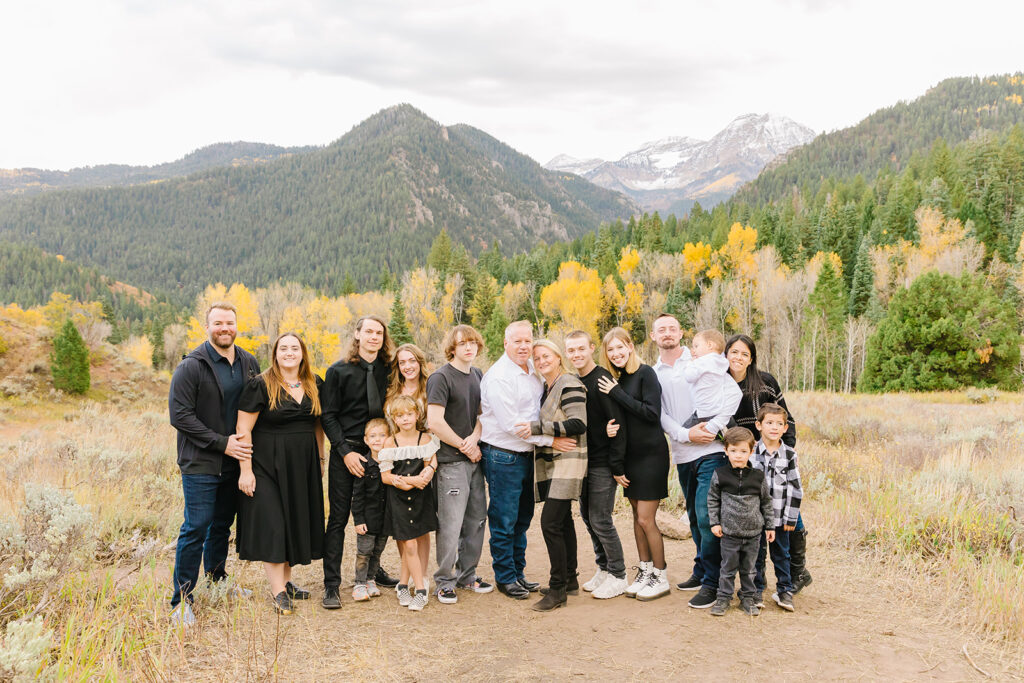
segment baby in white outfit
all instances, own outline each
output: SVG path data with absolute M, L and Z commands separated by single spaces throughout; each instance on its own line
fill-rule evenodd
M 729 364 L 724 355 L 725 338 L 718 330 L 704 330 L 695 335 L 691 344 L 692 359 L 683 366 L 683 376 L 690 385 L 695 412 L 683 425 L 687 428 L 706 422 L 705 429 L 712 434 L 718 434 L 728 427 L 742 394 L 741 390 L 736 382 L 728 372 Z

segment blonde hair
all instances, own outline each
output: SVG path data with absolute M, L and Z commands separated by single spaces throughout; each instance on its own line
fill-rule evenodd
M 642 361 L 636 351 L 635 346 L 628 332 L 623 327 L 614 327 L 606 333 L 602 340 L 601 347 L 601 365 L 617 378 L 624 370 L 627 374 L 632 374 L 638 370 L 642 363 Z M 630 354 L 624 367 L 620 369 L 608 360 L 607 351 L 608 345 L 614 340 L 618 340 L 624 343 L 630 350 Z
M 379 428 L 383 428 L 388 436 L 391 434 L 391 427 L 385 418 L 372 418 L 366 424 L 364 430 L 364 436 L 368 434 L 372 429 Z
M 285 332 L 277 337 L 272 346 L 271 364 L 261 375 L 266 386 L 269 400 L 268 410 L 275 410 L 283 397 L 285 389 L 283 376 L 280 370 L 276 354 L 281 340 L 286 337 L 294 337 L 299 343 L 302 355 L 298 371 L 300 384 L 306 396 L 310 398 L 312 405 L 312 415 L 320 415 L 322 411 L 315 377 L 308 361 L 308 352 L 305 344 L 299 335 L 292 332 Z
M 547 339 L 539 339 L 534 342 L 533 347 L 534 351 L 538 347 L 542 347 L 551 351 L 559 358 L 560 366 L 563 372 L 570 372 L 570 368 L 565 357 L 564 353 L 557 344 Z M 539 370 L 535 368 L 535 372 L 542 380 L 544 379 Z
M 719 331 L 715 329 L 706 329 L 695 334 L 693 340 L 701 339 L 719 353 L 724 353 L 726 341 L 724 335 Z
M 232 303 L 220 301 L 222 302 L 214 302 L 208 306 L 205 312 L 204 319 L 209 326 L 209 319 L 210 313 L 214 310 L 222 310 L 229 311 L 235 314 L 237 321 L 237 312 L 236 308 Z
M 412 397 L 400 394 L 389 399 L 385 405 L 385 414 L 393 421 L 395 416 L 410 413 L 414 413 L 417 418 L 416 425 L 417 429 L 421 429 L 420 425 L 423 418 L 423 413 L 419 402 Z M 397 425 L 392 432 L 398 432 Z

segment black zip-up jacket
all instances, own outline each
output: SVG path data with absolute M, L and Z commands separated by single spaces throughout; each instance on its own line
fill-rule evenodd
M 171 382 L 169 396 L 170 423 L 177 431 L 178 464 L 183 474 L 219 474 L 239 471 L 238 461 L 224 453 L 230 435 L 225 433 L 223 410 L 223 392 L 204 343 L 184 358 L 174 371 Z M 235 351 L 242 365 L 245 382 L 260 373 L 259 363 L 253 355 L 236 346 Z
M 749 464 L 742 468 L 735 468 L 728 463 L 713 472 L 708 495 L 708 509 L 710 526 L 721 525 L 723 535 L 744 538 L 752 538 L 773 527 L 772 499 L 763 472 L 752 468 Z

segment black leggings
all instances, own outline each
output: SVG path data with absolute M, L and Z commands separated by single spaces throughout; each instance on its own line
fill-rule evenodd
M 542 533 L 548 551 L 550 566 L 550 589 L 560 589 L 566 587 L 570 570 L 575 574 L 577 562 L 577 540 L 571 512 L 571 500 L 547 499 L 542 507 L 541 522 Z

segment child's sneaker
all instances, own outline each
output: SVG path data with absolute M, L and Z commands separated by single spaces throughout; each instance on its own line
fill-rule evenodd
M 795 608 L 792 599 L 792 595 L 786 591 L 781 593 L 773 593 L 772 597 L 779 607 L 789 612 L 794 612 Z
M 753 600 L 755 606 L 759 609 L 763 609 L 765 605 L 763 597 L 763 593 L 757 593 Z
M 718 597 L 714 604 L 710 609 L 710 614 L 713 616 L 724 616 L 726 613 L 730 605 L 730 599 L 725 597 Z
M 442 604 L 455 604 L 458 600 L 455 590 L 448 588 L 438 588 L 436 595 L 438 601 Z
M 366 584 L 358 583 L 353 587 L 352 596 L 353 600 L 358 602 L 370 600 Z
M 372 580 L 368 580 L 366 584 L 367 595 L 371 598 L 381 597 L 381 592 L 377 586 L 376 581 Z
M 495 589 L 493 585 L 477 577 L 475 580 L 468 584 L 462 584 L 458 585 L 458 588 L 472 591 L 479 594 L 484 594 L 492 592 Z
M 760 612 L 760 608 L 756 604 L 755 598 L 741 598 L 741 608 L 746 615 L 753 616 L 758 616 Z
M 428 602 L 428 595 L 426 590 L 417 590 L 411 599 L 408 605 L 409 610 L 414 611 L 422 611 Z
M 411 603 L 412 597 L 409 591 L 408 585 L 398 584 L 396 587 L 396 593 L 399 605 L 407 608 Z

